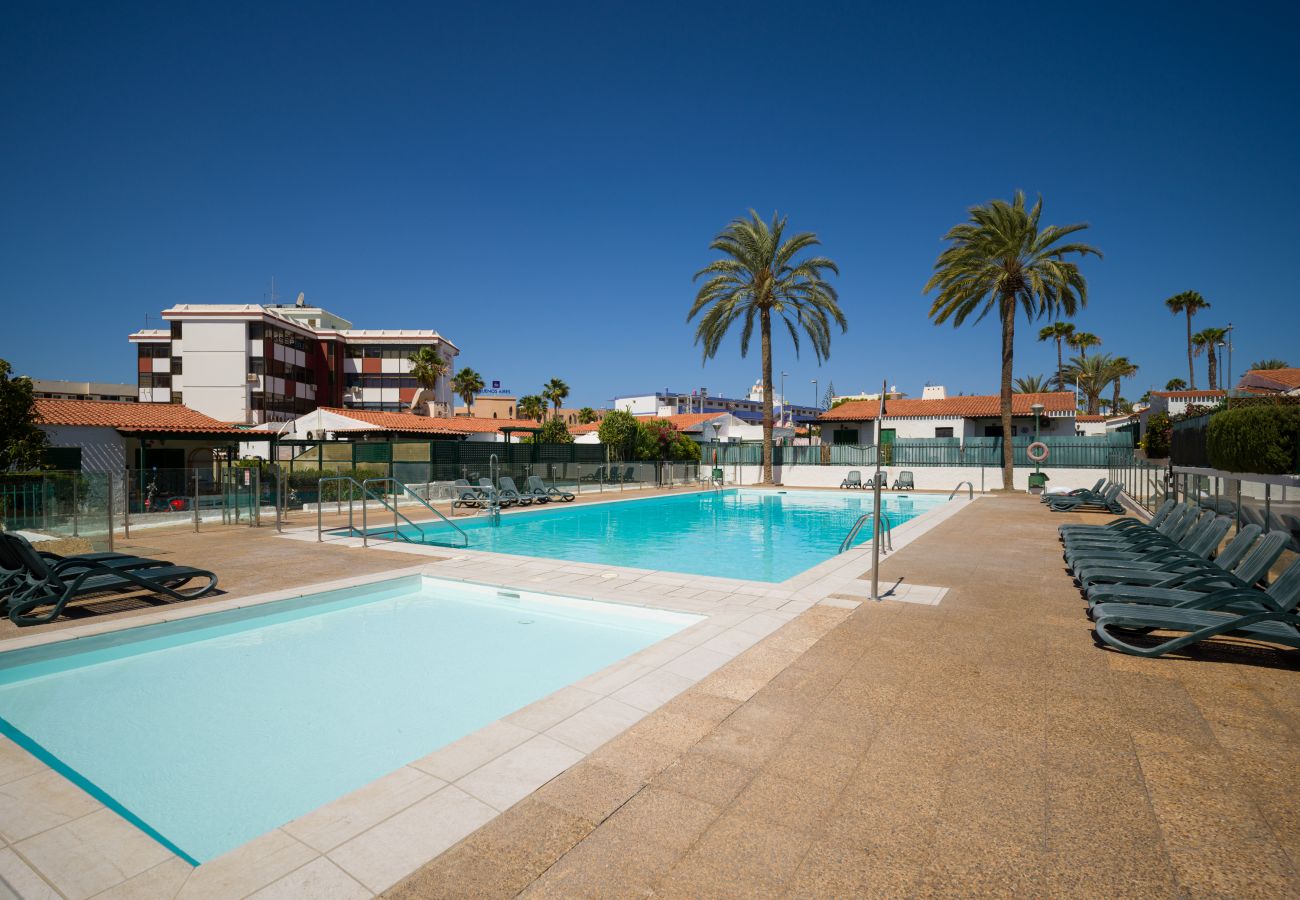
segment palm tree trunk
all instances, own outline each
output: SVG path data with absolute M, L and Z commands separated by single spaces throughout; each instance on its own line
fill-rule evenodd
M 1215 347 L 1212 345 L 1207 347 L 1208 376 L 1209 382 L 1209 390 L 1217 390 L 1217 353 Z
M 1192 331 L 1192 311 L 1189 306 L 1186 312 L 1187 324 L 1187 351 L 1189 367 L 1189 390 L 1196 390 L 1193 356 Z
M 773 389 L 771 343 L 771 324 L 770 311 L 765 308 L 760 311 L 761 358 L 763 393 L 763 420 L 762 483 L 769 484 L 774 483 L 772 442 L 773 432 Z
M 1014 486 L 1014 459 L 1012 415 L 1013 349 L 1014 337 L 1014 319 L 1016 310 L 1014 297 L 1003 297 L 1001 301 L 1002 335 L 1002 363 L 1000 395 L 1002 434 L 1003 489 L 1010 491 Z
M 1113 396 L 1110 413 L 1112 416 L 1117 414 L 1121 395 L 1121 379 L 1116 378 L 1113 384 Z

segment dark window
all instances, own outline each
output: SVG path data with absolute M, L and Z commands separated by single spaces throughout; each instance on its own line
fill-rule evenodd
M 182 392 L 177 391 L 173 391 L 171 395 L 171 402 L 177 404 L 183 404 L 182 396 Z
M 345 346 L 345 356 L 348 358 L 362 358 L 364 354 L 364 350 L 361 346 L 349 344 Z
M 265 358 L 260 356 L 255 357 L 250 357 L 249 366 L 249 370 L 251 374 L 261 375 L 265 374 Z
M 858 443 L 859 433 L 858 429 L 835 429 L 832 433 L 832 444 L 854 444 Z
M 171 335 L 171 340 L 180 340 L 182 337 L 182 327 L 183 323 L 179 321 L 174 321 L 170 323 Z
M 365 348 L 365 357 L 374 359 L 383 357 L 383 351 L 381 347 L 373 346 L 369 346 Z
M 936 427 L 935 432 L 935 438 L 952 438 L 954 435 L 954 431 L 953 427 Z
M 263 340 L 264 336 L 264 327 L 263 323 L 257 322 L 248 324 L 248 338 L 251 340 Z
M 172 374 L 182 374 L 182 357 L 178 357 L 172 356 L 170 365 Z

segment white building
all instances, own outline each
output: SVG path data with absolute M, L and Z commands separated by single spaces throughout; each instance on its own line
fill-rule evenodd
M 125 402 L 134 402 L 138 400 L 138 390 L 136 384 L 105 383 L 41 379 L 33 379 L 33 396 L 37 399 L 65 399 Z
M 613 400 L 613 408 L 630 412 L 634 415 L 664 417 L 715 412 L 728 412 L 747 422 L 761 424 L 763 411 L 763 393 L 761 383 L 757 383 L 745 398 L 730 398 L 712 395 L 703 387 L 689 393 L 666 391 L 644 394 L 616 396 Z M 797 424 L 810 424 L 821 411 L 818 407 L 793 404 L 785 405 L 784 398 L 778 395 L 773 398 L 775 421 Z
M 726 443 L 746 441 L 761 441 L 763 437 L 763 425 L 748 422 L 728 412 L 714 412 L 674 415 L 641 415 L 639 419 L 662 419 L 671 423 L 682 433 L 699 443 L 706 445 L 715 441 Z M 569 431 L 574 437 L 576 443 L 600 443 L 598 433 L 600 422 L 570 427 Z M 794 428 L 775 426 L 773 430 L 774 440 L 785 440 L 794 437 Z
M 434 414 L 451 416 L 452 396 L 449 385 L 459 348 L 433 330 L 354 330 L 351 322 L 316 306 L 202 305 L 183 304 L 162 311 L 169 328 L 139 330 L 128 337 L 137 348 L 139 380 L 138 400 L 148 403 L 181 403 L 221 421 L 249 424 L 290 420 L 323 405 L 397 411 L 413 404 L 421 392 L 411 373 L 410 356 L 426 346 L 435 349 L 448 363 L 448 374 L 439 381 L 432 397 L 420 397 Z
M 874 445 L 878 427 L 882 444 L 901 438 L 961 438 L 1002 436 L 999 395 L 971 395 L 946 397 L 942 386 L 926 387 L 929 398 L 886 400 L 884 421 L 877 423 L 880 401 L 849 401 L 820 415 L 823 443 Z M 1035 426 L 1034 404 L 1042 404 L 1038 425 L 1041 436 L 1073 436 L 1077 435 L 1075 397 L 1071 391 L 1034 394 L 1012 394 L 1013 429 L 1016 435 L 1033 435 Z
M 422 439 L 431 440 L 463 440 L 479 442 L 515 442 L 541 427 L 541 423 L 531 420 L 458 416 L 450 417 L 419 415 L 409 412 L 347 408 L 320 407 L 288 422 L 261 426 L 258 432 L 270 432 L 279 439 L 375 441 Z

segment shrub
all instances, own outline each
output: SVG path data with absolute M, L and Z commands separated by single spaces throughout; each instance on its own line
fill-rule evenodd
M 599 440 L 606 447 L 611 459 L 623 459 L 629 457 L 634 449 L 638 431 L 638 420 L 631 413 L 624 410 L 613 410 L 605 416 L 598 429 Z
M 1289 407 L 1247 407 L 1219 412 L 1210 419 L 1207 435 L 1207 448 L 1211 466 L 1226 471 L 1265 474 L 1288 474 L 1298 471 L 1297 455 L 1300 450 L 1300 409 Z
M 525 442 L 530 443 L 555 444 L 566 444 L 573 443 L 574 439 L 568 430 L 566 425 L 560 417 L 553 417 L 545 421 L 538 432 L 527 437 Z
M 311 469 L 298 469 L 289 474 L 286 480 L 288 485 L 299 493 L 304 499 L 315 498 L 318 489 L 319 479 L 329 477 L 350 477 L 359 483 L 371 478 L 383 477 L 388 474 L 386 470 L 371 468 L 360 467 L 352 469 L 329 470 Z M 345 482 L 329 482 L 321 489 L 319 500 L 323 502 L 350 499 L 358 500 L 362 497 L 359 489 Z
M 1150 416 L 1147 423 L 1147 431 L 1140 443 L 1148 458 L 1155 459 L 1165 459 L 1170 455 L 1172 426 L 1169 416 L 1161 411 Z
M 698 461 L 700 457 L 699 445 L 681 432 L 669 421 L 661 419 L 638 420 L 635 447 L 637 458 L 647 460 Z

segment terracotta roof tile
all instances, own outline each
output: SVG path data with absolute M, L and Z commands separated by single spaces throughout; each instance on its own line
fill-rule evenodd
M 1283 368 L 1267 370 L 1251 370 L 1246 374 L 1260 380 L 1265 380 L 1276 384 L 1283 390 L 1289 390 L 1300 388 L 1300 368 Z
M 1108 417 L 1100 414 L 1080 414 L 1076 413 L 1075 420 L 1077 422 L 1099 422 L 1108 421 Z
M 336 408 L 322 407 L 322 411 L 353 419 L 384 431 L 454 435 L 500 432 L 502 428 L 531 429 L 540 427 L 540 423 L 533 420 L 517 419 L 499 419 L 472 417 L 459 417 L 449 418 L 422 416 L 407 412 L 393 412 L 347 408 Z
M 885 418 L 946 416 L 951 417 L 981 417 L 1000 415 L 1000 397 L 996 395 L 969 395 L 936 399 L 901 399 L 887 400 L 885 406 Z M 1043 403 L 1045 414 L 1072 412 L 1075 408 L 1075 397 L 1072 391 L 1032 394 L 1012 394 L 1012 411 L 1015 416 L 1033 415 L 1032 404 Z M 846 402 L 820 415 L 817 421 L 870 421 L 876 418 L 879 408 L 879 400 L 859 400 Z
M 247 430 L 214 419 L 180 404 L 147 403 L 58 399 L 37 399 L 34 404 L 41 424 L 56 426 L 72 426 L 109 427 L 125 432 L 159 432 L 248 435 Z

